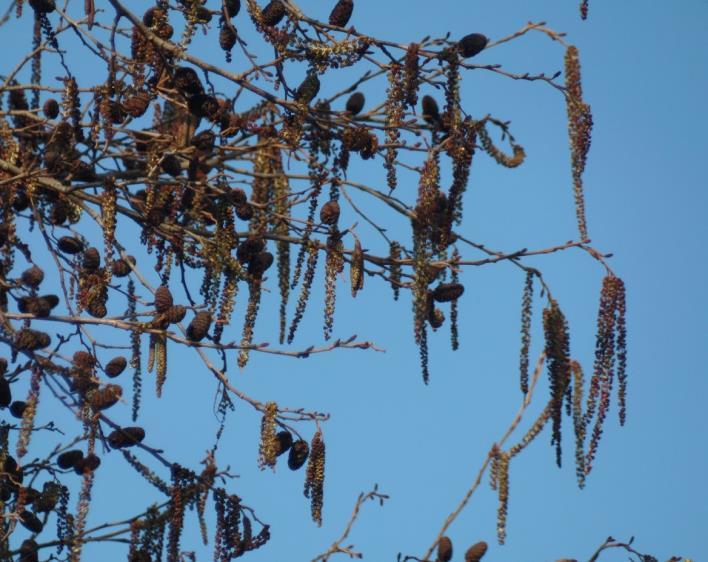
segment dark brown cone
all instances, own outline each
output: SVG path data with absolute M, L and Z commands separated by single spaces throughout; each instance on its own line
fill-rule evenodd
M 437 562 L 448 562 L 452 559 L 453 549 L 452 542 L 450 538 L 446 536 L 443 536 L 438 543 L 438 549 Z
M 173 298 L 171 292 L 167 286 L 161 285 L 156 289 L 155 294 L 155 298 L 154 302 L 156 311 L 161 314 L 167 312 L 168 309 L 173 306 Z
M 314 72 L 309 72 L 298 88 L 295 95 L 295 99 L 303 104 L 307 105 L 316 97 L 319 92 L 320 86 L 320 80 Z
M 284 430 L 279 432 L 276 436 L 278 443 L 278 449 L 277 456 L 281 455 L 288 451 L 291 447 L 293 443 L 293 438 L 291 432 Z
M 229 16 L 233 18 L 239 13 L 241 6 L 240 0 L 226 0 L 224 3 Z
M 174 86 L 181 93 L 186 96 L 192 96 L 198 94 L 203 93 L 204 89 L 195 69 L 188 67 L 180 67 L 176 69 L 174 77 Z
M 196 94 L 189 98 L 188 103 L 188 108 L 191 114 L 201 118 L 206 118 L 213 121 L 218 116 L 220 108 L 217 98 L 214 97 L 207 94 Z
M 229 192 L 228 196 L 230 204 L 235 205 L 241 205 L 247 203 L 247 198 L 246 194 L 244 190 L 239 188 L 234 188 Z
M 43 529 L 43 524 L 41 520 L 33 513 L 25 509 L 20 515 L 20 521 L 23 526 L 28 530 L 33 533 L 40 533 Z
M 469 548 L 465 554 L 465 562 L 480 562 L 480 561 L 486 552 L 488 547 L 487 543 L 484 541 L 480 541 Z
M 116 404 L 122 396 L 122 387 L 114 384 L 109 384 L 102 388 L 91 391 L 87 394 L 87 399 L 94 411 L 99 411 L 107 409 Z
M 8 364 L 6 359 L 4 357 L 0 357 L 0 375 L 4 375 L 7 371 Z
M 337 200 L 330 200 L 323 205 L 320 211 L 320 220 L 323 224 L 332 225 L 337 224 L 340 214 L 340 208 L 339 204 Z
M 18 351 L 33 351 L 44 348 L 49 346 L 51 342 L 49 335 L 43 332 L 25 328 L 20 330 L 16 333 L 14 345 Z
M 106 365 L 104 370 L 107 376 L 111 378 L 114 378 L 118 376 L 124 371 L 127 366 L 127 358 L 119 356 L 110 360 Z
M 166 154 L 163 158 L 160 165 L 163 172 L 168 174 L 173 177 L 177 177 L 181 174 L 182 170 L 181 163 L 179 158 L 173 154 Z
M 4 377 L 0 375 L 0 408 L 5 408 L 9 406 L 12 401 L 12 395 L 10 385 L 8 381 Z
M 164 10 L 156 6 L 152 6 L 143 15 L 142 19 L 145 26 L 152 27 L 162 20 L 166 17 Z
M 309 455 L 309 445 L 306 441 L 299 439 L 292 444 L 289 452 L 288 465 L 291 470 L 295 471 L 301 468 L 305 463 Z
M 174 305 L 165 312 L 165 318 L 169 323 L 174 324 L 182 321 L 186 315 L 187 309 L 182 305 Z
M 34 288 L 38 288 L 44 279 L 44 273 L 42 269 L 37 266 L 33 266 L 21 273 L 21 280 L 23 284 L 29 287 Z
M 38 562 L 38 556 L 37 552 L 39 547 L 35 540 L 27 539 L 22 542 L 20 549 L 20 555 L 19 562 Z
M 29 0 L 29 4 L 37 14 L 47 14 L 52 12 L 56 9 L 55 0 Z
M 248 238 L 240 243 L 237 249 L 237 259 L 243 264 L 247 264 L 259 253 L 265 249 L 265 241 L 261 238 Z
M 127 427 L 115 430 L 108 435 L 107 440 L 110 446 L 115 449 L 133 446 L 141 442 L 145 436 L 145 432 L 143 428 L 139 427 Z
M 275 26 L 282 20 L 286 13 L 285 7 L 280 0 L 271 0 L 271 2 L 262 10 L 263 24 L 267 26 Z
M 433 292 L 433 297 L 436 302 L 450 302 L 458 299 L 464 292 L 464 286 L 458 283 L 447 283 L 445 284 L 441 284 L 436 287 Z
M 90 454 L 85 457 L 78 460 L 74 466 L 74 470 L 76 474 L 82 475 L 86 472 L 91 472 L 95 470 L 100 466 L 101 462 L 100 458 L 94 454 Z
M 16 212 L 21 212 L 27 209 L 30 204 L 30 200 L 27 194 L 23 191 L 18 191 L 12 204 L 13 208 Z
M 70 236 L 63 236 L 58 241 L 58 249 L 64 253 L 72 255 L 80 253 L 83 249 L 84 245 L 78 238 Z
M 62 469 L 69 469 L 74 468 L 78 461 L 82 460 L 84 457 L 82 450 L 70 450 L 60 454 L 57 458 L 57 465 Z
M 236 33 L 232 27 L 223 23 L 219 35 L 219 44 L 222 50 L 229 52 L 232 50 L 236 43 L 237 37 Z
M 100 265 L 100 254 L 97 248 L 93 247 L 90 247 L 85 250 L 83 257 L 83 267 L 86 271 L 93 272 L 99 269 Z
M 95 358 L 89 353 L 83 350 L 79 350 L 74 353 L 72 359 L 73 365 L 80 369 L 88 371 L 92 370 L 95 365 Z
M 346 103 L 346 109 L 351 115 L 355 115 L 359 114 L 362 110 L 364 106 L 365 102 L 365 97 L 363 93 L 359 92 L 354 92 L 349 98 Z
M 342 27 L 346 26 L 350 19 L 353 11 L 353 0 L 339 0 L 330 14 L 329 19 L 329 24 L 335 26 Z
M 215 144 L 216 138 L 214 133 L 210 131 L 203 131 L 191 138 L 191 144 L 203 153 L 211 153 L 213 150 Z
M 61 225 L 65 223 L 67 219 L 67 208 L 64 202 L 58 201 L 51 207 L 49 215 L 49 222 L 54 225 Z
M 428 320 L 432 328 L 437 329 L 443 325 L 445 318 L 443 311 L 437 308 L 433 308 L 432 312 L 429 315 Z
M 106 305 L 106 301 L 102 298 L 96 298 L 88 303 L 87 311 L 90 315 L 95 318 L 104 318 L 108 313 Z
M 60 109 L 58 102 L 55 99 L 51 98 L 46 100 L 43 106 L 43 112 L 46 118 L 51 119 L 55 119 L 58 117 Z
M 269 252 L 259 252 L 250 262 L 248 268 L 248 272 L 255 277 L 260 278 L 271 266 L 274 260 L 274 256 Z
M 253 210 L 252 206 L 248 203 L 244 203 L 235 206 L 235 212 L 237 217 L 242 220 L 246 221 L 250 221 L 253 216 Z
M 131 269 L 127 261 L 121 258 L 113 262 L 112 267 L 112 272 L 114 276 L 119 277 L 125 277 L 129 275 L 131 271 Z
M 482 34 L 476 33 L 475 33 L 464 36 L 458 43 L 458 50 L 463 58 L 469 58 L 479 54 L 486 46 L 488 42 L 488 38 Z
M 423 119 L 427 122 L 431 124 L 440 121 L 440 116 L 438 104 L 434 98 L 428 95 L 425 95 L 422 100 L 422 111 Z
M 27 405 L 25 401 L 15 401 L 10 404 L 9 410 L 11 415 L 16 418 L 22 418 L 22 417 Z
M 22 313 L 28 313 L 44 319 L 50 315 L 52 307 L 47 299 L 31 296 L 25 296 L 18 299 L 18 310 Z
M 148 93 L 143 91 L 140 91 L 135 94 L 125 99 L 122 105 L 123 111 L 132 117 L 137 118 L 145 114 L 149 107 L 150 101 L 150 97 Z
M 61 491 L 61 486 L 55 482 L 47 482 L 43 485 L 43 489 L 39 496 L 33 501 L 33 508 L 36 513 L 48 513 L 54 510 L 59 500 Z
M 212 319 L 210 312 L 206 311 L 200 311 L 195 316 L 190 323 L 187 329 L 187 338 L 191 341 L 198 342 L 205 338 L 211 325 Z

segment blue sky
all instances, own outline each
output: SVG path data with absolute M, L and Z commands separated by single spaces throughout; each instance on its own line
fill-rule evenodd
M 477 31 L 497 40 L 531 21 L 545 21 L 580 49 L 585 99 L 592 105 L 595 124 L 585 180 L 588 228 L 595 248 L 614 254 L 610 262 L 628 290 L 629 380 L 627 426 L 619 428 L 614 402 L 594 469 L 583 491 L 575 485 L 571 432 L 566 430 L 564 468 L 556 469 L 548 430 L 511 465 L 507 545 L 495 544 L 496 495 L 484 484 L 449 531 L 458 556 L 477 539 L 490 542 L 489 560 L 542 561 L 567 558 L 587 559 L 609 534 L 621 540 L 635 535 L 637 548 L 665 560 L 675 553 L 698 561 L 708 558 L 708 443 L 703 409 L 708 387 L 706 375 L 708 199 L 705 176 L 708 80 L 708 2 L 696 0 L 677 2 L 591 2 L 589 21 L 581 22 L 576 1 L 475 1 L 358 0 L 352 22 L 361 32 L 406 43 L 450 32 L 453 38 Z M 323 428 L 327 449 L 324 525 L 318 529 L 309 520 L 309 507 L 302 493 L 303 472 L 257 470 L 259 416 L 241 403 L 230 418 L 218 459 L 240 476 L 231 487 L 271 525 L 272 543 L 248 557 L 252 561 L 308 560 L 327 548 L 343 529 L 358 493 L 376 484 L 391 497 L 384 507 L 366 505 L 349 539 L 370 560 L 394 560 L 397 553 L 421 555 L 433 541 L 444 519 L 467 490 L 491 444 L 501 436 L 518 409 L 518 329 L 523 274 L 506 263 L 467 269 L 461 277 L 467 291 L 460 302 L 461 349 L 453 354 L 444 329 L 431 338 L 431 385 L 423 386 L 412 336 L 410 298 L 391 303 L 389 288 L 368 278 L 365 290 L 352 301 L 346 284 L 340 282 L 335 337 L 358 336 L 376 343 L 387 352 L 341 351 L 300 360 L 254 354 L 246 370 L 231 372 L 232 383 L 255 398 L 332 413 Z M 501 250 L 548 247 L 577 237 L 572 197 L 564 98 L 544 83 L 515 82 L 478 69 L 463 76 L 463 107 L 478 118 L 487 114 L 512 122 L 512 132 L 528 153 L 527 163 L 515 170 L 503 169 L 478 153 L 465 200 L 465 236 Z M 149 399 L 144 418 L 150 444 L 159 444 L 187 464 L 201 460 L 217 424 L 212 414 L 215 383 L 189 354 L 174 351 L 162 401 Z M 542 271 L 571 324 L 571 353 L 591 372 L 601 268 L 582 251 L 571 250 L 527 261 Z M 502 63 L 508 71 L 552 74 L 563 67 L 563 49 L 544 36 L 533 34 L 481 53 L 479 63 Z M 151 490 L 128 483 L 114 454 L 97 475 L 96 497 L 112 498 L 95 506 L 96 522 L 110 503 L 112 518 L 129 515 L 132 501 L 149 501 Z M 321 343 L 321 289 L 317 283 L 295 347 Z M 257 341 L 277 341 L 275 274 L 255 332 Z M 29 47 L 29 35 L 18 27 L 5 28 L 0 42 L 7 51 L 15 40 Z M 350 174 L 361 181 L 382 182 L 378 167 L 358 163 Z M 531 360 L 541 349 L 540 300 L 536 298 Z M 331 3 L 301 0 L 300 8 L 316 17 L 327 17 Z M 205 561 L 209 556 L 194 534 L 183 544 Z M 342 88 L 334 73 L 323 78 L 323 95 Z M 543 377 L 531 415 L 540 411 L 547 388 Z M 383 101 L 383 85 L 365 91 L 371 103 Z M 410 202 L 417 186 L 412 179 L 398 188 Z M 398 224 L 391 231 L 407 244 L 409 234 Z M 19 53 L 0 64 L 0 74 L 15 64 Z M 601 558 L 609 562 L 627 559 L 618 551 Z M 244 13 L 237 17 L 242 29 L 251 27 Z M 88 59 L 81 73 L 96 73 Z M 223 61 L 217 48 L 205 54 Z M 129 407 L 117 417 L 128 423 Z M 373 203 L 371 212 L 386 217 Z M 239 53 L 231 66 L 240 69 Z

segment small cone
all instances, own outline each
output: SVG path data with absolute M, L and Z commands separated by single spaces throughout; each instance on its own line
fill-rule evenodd
M 451 539 L 447 536 L 443 536 L 438 543 L 438 549 L 437 562 L 450 562 L 453 552 L 453 548 Z
M 459 40 L 458 45 L 458 50 L 463 58 L 469 58 L 478 54 L 483 50 L 484 50 L 488 42 L 488 38 L 482 34 L 476 33 L 466 35 L 466 36 Z
M 33 266 L 25 271 L 21 274 L 21 280 L 23 284 L 29 287 L 34 288 L 38 288 L 44 279 L 44 273 L 42 269 L 37 266 Z
M 288 460 L 288 465 L 291 470 L 295 471 L 301 468 L 305 463 L 309 455 L 309 444 L 301 439 L 294 442 L 290 448 Z
M 435 99 L 428 95 L 423 97 L 422 104 L 423 118 L 426 122 L 430 123 L 434 123 L 440 121 L 440 115 L 438 105 Z
M 350 19 L 353 11 L 353 0 L 339 0 L 330 14 L 329 19 L 329 24 L 335 26 L 342 27 L 346 26 Z
M 346 109 L 352 116 L 359 114 L 362 110 L 364 106 L 365 102 L 365 97 L 363 93 L 359 92 L 354 92 L 349 98 L 346 103 Z
M 483 541 L 480 541 L 469 548 L 465 554 L 465 562 L 480 562 L 480 561 L 486 552 L 488 547 L 487 543 Z
M 127 366 L 127 358 L 120 356 L 118 356 L 109 361 L 106 365 L 104 370 L 107 376 L 111 378 L 114 378 L 120 375 L 124 371 Z
M 207 311 L 199 311 L 190 323 L 187 329 L 187 338 L 191 341 L 198 342 L 205 338 L 211 325 L 212 319 L 211 314 Z
M 70 236 L 63 236 L 58 241 L 58 249 L 64 253 L 72 255 L 80 253 L 83 249 L 84 245 L 78 238 Z
M 272 0 L 262 11 L 263 24 L 267 26 L 275 26 L 281 21 L 286 14 L 286 11 L 284 6 L 280 0 Z
M 337 224 L 340 214 L 340 208 L 339 204 L 337 200 L 330 200 L 321 207 L 320 214 L 320 221 L 324 224 L 333 225 Z
M 298 88 L 295 95 L 296 100 L 307 105 L 316 97 L 319 92 L 320 86 L 320 80 L 314 72 L 310 72 L 303 81 Z
M 87 271 L 94 272 L 99 269 L 100 265 L 100 254 L 98 250 L 94 247 L 90 247 L 85 250 L 83 257 L 83 268 Z
M 83 452 L 80 450 L 70 450 L 60 454 L 57 458 L 57 463 L 60 468 L 64 470 L 74 468 L 77 463 L 84 458 Z
M 128 427 L 115 430 L 108 435 L 107 440 L 110 446 L 115 449 L 133 446 L 141 442 L 145 436 L 145 432 L 143 428 L 139 427 Z
M 43 106 L 43 112 L 46 118 L 51 119 L 55 119 L 58 117 L 60 109 L 58 102 L 55 99 L 51 98 L 46 100 Z
M 459 283 L 447 283 L 445 284 L 441 284 L 436 287 L 433 292 L 433 297 L 436 302 L 450 302 L 458 299 L 464 292 L 464 286 Z
M 161 285 L 156 289 L 155 294 L 155 300 L 154 302 L 156 311 L 161 314 L 166 312 L 173 304 L 173 298 L 171 293 L 168 287 Z

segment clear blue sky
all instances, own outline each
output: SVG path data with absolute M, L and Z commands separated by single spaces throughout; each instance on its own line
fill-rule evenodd
M 708 85 L 708 1 L 697 0 L 677 2 L 591 1 L 589 21 L 581 22 L 576 1 L 386 0 L 358 0 L 352 23 L 362 32 L 403 42 L 450 33 L 453 38 L 477 31 L 497 40 L 530 22 L 544 20 L 580 48 L 585 96 L 593 109 L 595 125 L 586 176 L 587 220 L 594 247 L 614 253 L 611 264 L 627 284 L 629 345 L 628 424 L 620 429 L 613 404 L 595 467 L 583 491 L 576 487 L 570 430 L 566 432 L 564 469 L 556 469 L 547 431 L 511 465 L 507 545 L 495 544 L 496 496 L 484 485 L 449 531 L 458 556 L 477 539 L 490 542 L 489 561 L 545 561 L 565 557 L 587 559 L 609 534 L 623 540 L 635 535 L 637 548 L 665 560 L 676 553 L 700 561 L 708 558 L 708 442 L 704 412 L 708 383 L 706 376 L 708 199 L 705 170 Z M 497 265 L 465 271 L 461 312 L 461 351 L 450 353 L 445 329 L 431 338 L 431 386 L 422 385 L 412 338 L 410 298 L 392 304 L 388 287 L 367 278 L 366 290 L 352 302 L 346 284 L 340 282 L 335 337 L 357 334 L 388 350 L 384 353 L 344 351 L 300 360 L 255 355 L 243 373 L 232 372 L 233 383 L 257 399 L 330 412 L 333 418 L 323 426 L 327 449 L 324 525 L 319 529 L 309 521 L 309 506 L 302 494 L 303 473 L 257 471 L 258 415 L 241 403 L 230 420 L 218 460 L 241 476 L 231 487 L 271 525 L 272 543 L 248 556 L 252 561 L 309 560 L 328 546 L 342 531 L 358 493 L 377 483 L 391 498 L 383 508 L 367 504 L 349 539 L 370 560 L 394 560 L 397 552 L 421 556 L 470 484 L 490 445 L 501 436 L 518 407 L 518 336 L 522 275 L 510 265 Z M 540 83 L 516 82 L 478 70 L 464 75 L 463 107 L 478 118 L 488 113 L 512 122 L 513 132 L 528 154 L 527 164 L 516 170 L 504 170 L 479 153 L 465 200 L 466 222 L 462 232 L 474 240 L 502 250 L 545 247 L 577 238 L 572 200 L 564 100 L 559 93 Z M 173 353 L 164 397 L 143 414 L 150 444 L 159 444 L 185 462 L 195 464 L 212 443 L 214 382 L 189 355 Z M 574 250 L 529 261 L 542 270 L 571 323 L 571 353 L 591 372 L 601 269 L 583 253 Z M 481 53 L 479 63 L 503 63 L 508 71 L 552 74 L 563 67 L 563 49 L 538 33 Z M 123 484 L 118 459 L 107 459 L 97 475 L 96 497 L 112 496 L 111 518 L 125 517 L 136 500 L 149 501 L 151 489 Z M 321 342 L 321 290 L 317 288 L 297 341 L 298 348 Z M 258 324 L 255 340 L 276 342 L 276 295 L 267 295 Z M 0 43 L 7 54 L 0 71 L 5 73 L 19 57 L 13 42 L 29 47 L 29 34 L 5 27 Z M 299 1 L 307 14 L 325 18 L 332 2 Z M 209 556 L 193 535 L 183 544 L 205 561 Z M 334 73 L 322 80 L 325 95 L 342 88 Z M 541 333 L 536 315 L 532 359 L 540 351 Z M 372 167 L 357 166 L 351 175 L 365 181 Z M 372 103 L 383 101 L 383 87 L 366 92 Z M 617 551 L 602 558 L 609 562 L 627 559 Z M 398 187 L 410 199 L 416 184 Z M 244 12 L 237 18 L 241 28 L 250 28 Z M 96 521 L 106 508 L 94 504 Z M 235 51 L 233 68 L 239 68 L 241 55 Z M 543 378 L 538 398 L 547 391 Z

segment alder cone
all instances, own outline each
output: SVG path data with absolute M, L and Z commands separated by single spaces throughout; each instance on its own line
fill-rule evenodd
M 437 308 L 433 308 L 432 312 L 429 315 L 428 319 L 430 324 L 432 328 L 437 329 L 443 325 L 445 318 L 443 311 Z
M 135 426 L 133 427 L 127 427 L 115 430 L 108 435 L 107 440 L 110 446 L 115 449 L 133 446 L 141 442 L 145 436 L 145 432 L 143 428 Z
M 22 272 L 21 277 L 21 282 L 28 287 L 35 288 L 39 287 L 44 279 L 44 273 L 42 269 L 35 265 Z
M 203 131 L 196 135 L 191 139 L 191 144 L 197 148 L 200 151 L 204 153 L 211 153 L 215 145 L 216 137 L 214 133 L 207 130 L 208 131 Z
M 55 482 L 46 482 L 43 487 L 42 491 L 37 498 L 34 499 L 33 506 L 34 511 L 38 513 L 49 513 L 55 508 L 60 496 L 61 490 L 61 486 Z
M 216 97 L 201 93 L 190 97 L 187 104 L 190 113 L 198 117 L 208 119 L 213 121 L 219 114 L 220 106 Z
M 238 218 L 244 221 L 250 221 L 254 215 L 253 208 L 248 202 L 241 204 L 235 206 L 235 213 Z
M 55 0 L 29 0 L 29 4 L 32 9 L 38 14 L 47 14 L 53 12 L 56 8 Z
M 104 318 L 108 313 L 106 305 L 106 301 L 102 298 L 95 298 L 90 301 L 88 305 L 87 310 L 92 317 L 97 318 Z
M 155 308 L 158 313 L 165 313 L 169 308 L 173 306 L 173 298 L 171 292 L 167 286 L 161 285 L 156 289 L 154 302 Z
M 38 555 L 37 553 L 39 549 L 38 543 L 31 539 L 27 539 L 22 542 L 20 549 L 20 555 L 19 562 L 38 562 Z
M 25 509 L 20 515 L 20 521 L 23 526 L 28 530 L 33 533 L 40 533 L 43 529 L 44 526 L 41 520 L 33 513 Z
M 339 204 L 337 200 L 330 200 L 323 205 L 320 211 L 320 220 L 323 224 L 332 225 L 337 224 L 340 214 L 340 208 Z
M 465 562 L 479 562 L 485 554 L 488 548 L 488 544 L 484 541 L 480 541 L 469 548 L 465 554 Z
M 57 458 L 57 465 L 62 469 L 73 469 L 79 461 L 84 458 L 83 452 L 80 450 L 70 450 L 60 454 Z
M 21 212 L 25 210 L 29 207 L 30 203 L 30 199 L 24 191 L 17 192 L 12 204 L 13 208 L 16 212 Z
M 275 26 L 281 21 L 286 14 L 286 11 L 284 6 L 280 0 L 272 0 L 262 11 L 262 20 L 264 25 L 269 26 Z
M 49 346 L 51 342 L 50 336 L 43 332 L 26 328 L 23 328 L 16 333 L 14 345 L 17 350 L 24 351 L 33 351 L 44 348 Z
M 83 268 L 87 271 L 94 272 L 99 269 L 100 265 L 100 254 L 97 248 L 93 247 L 90 247 L 85 250 L 83 257 Z
M 484 50 L 488 42 L 488 37 L 478 33 L 473 33 L 463 37 L 463 38 L 458 41 L 458 50 L 463 58 L 469 58 L 478 54 L 483 50 Z
M 11 415 L 16 418 L 22 418 L 27 405 L 25 401 L 15 401 L 10 404 L 9 410 Z
M 187 329 L 187 338 L 191 341 L 198 342 L 205 338 L 212 323 L 212 317 L 209 311 L 200 311 L 195 316 L 190 323 Z
M 169 175 L 173 177 L 178 177 L 182 173 L 182 169 L 180 159 L 173 154 L 166 154 L 163 158 L 160 164 L 162 170 Z
M 346 26 L 352 16 L 353 8 L 353 0 L 339 0 L 330 14 L 329 19 L 329 24 L 335 26 L 342 27 Z
M 8 381 L 3 377 L 5 376 L 0 375 L 0 408 L 6 408 L 11 404 L 12 400 L 12 395 L 10 385 Z
M 288 451 L 291 447 L 293 443 L 293 438 L 291 432 L 284 430 L 279 432 L 276 436 L 278 443 L 278 449 L 277 456 L 281 455 Z
M 320 89 L 320 80 L 314 72 L 309 72 L 298 88 L 295 95 L 296 100 L 307 105 L 316 97 Z
M 61 225 L 66 222 L 67 218 L 67 210 L 66 206 L 63 202 L 59 201 L 53 205 L 50 211 L 49 216 L 49 220 L 51 224 L 56 225 Z
M 202 93 L 204 90 L 203 86 L 195 70 L 189 67 L 180 67 L 175 70 L 173 82 L 176 89 L 186 96 L 190 96 Z
M 46 118 L 50 119 L 54 119 L 58 117 L 60 109 L 58 102 L 55 99 L 51 98 L 46 100 L 43 106 L 43 112 Z
M 181 305 L 174 305 L 165 312 L 165 319 L 171 324 L 175 324 L 182 321 L 186 315 L 187 310 L 185 306 Z
M 236 33 L 233 28 L 228 25 L 223 24 L 220 30 L 219 37 L 219 44 L 222 50 L 229 52 L 232 50 L 236 43 L 237 39 Z
M 80 253 L 83 250 L 84 246 L 83 242 L 77 238 L 72 236 L 64 236 L 59 239 L 57 244 L 60 251 L 64 253 L 72 255 Z
M 261 238 L 248 238 L 239 244 L 237 251 L 237 258 L 242 264 L 247 264 L 265 248 L 265 241 Z
M 228 195 L 228 200 L 230 204 L 235 205 L 241 205 L 247 203 L 247 198 L 246 194 L 244 190 L 240 188 L 232 188 Z
M 365 102 L 365 97 L 363 93 L 359 92 L 354 92 L 348 99 L 346 103 L 346 109 L 351 115 L 355 115 L 359 114 L 362 110 L 364 106 Z
M 295 471 L 301 468 L 305 463 L 309 455 L 309 445 L 305 440 L 299 439 L 293 443 L 290 449 L 288 459 L 288 465 L 291 470 Z
M 124 356 L 119 356 L 112 359 L 106 364 L 105 371 L 106 375 L 111 378 L 114 378 L 118 376 L 124 371 L 127 366 L 127 360 Z
M 459 283 L 444 283 L 446 284 L 441 284 L 436 287 L 433 292 L 433 299 L 437 302 L 448 302 L 456 300 L 464 293 L 464 286 Z
M 259 278 L 270 268 L 274 260 L 274 256 L 269 252 L 259 252 L 250 262 L 248 268 L 249 274 Z
M 123 111 L 132 117 L 137 118 L 145 114 L 149 107 L 150 101 L 150 95 L 146 92 L 140 91 L 135 94 L 125 99 L 122 105 Z
M 90 391 L 87 396 L 88 402 L 95 411 L 99 411 L 107 409 L 116 404 L 122 396 L 123 391 L 121 386 L 113 384 L 108 384 L 103 388 Z
M 93 472 L 100 466 L 101 462 L 100 458 L 94 454 L 90 454 L 85 457 L 79 460 L 75 463 L 74 468 L 75 473 L 81 475 L 87 472 Z
M 428 95 L 425 95 L 422 100 L 422 112 L 423 118 L 426 122 L 431 123 L 436 122 L 440 120 L 440 116 L 438 104 L 434 98 Z
M 88 370 L 92 370 L 95 365 L 95 358 L 89 353 L 83 350 L 79 350 L 74 353 L 72 359 L 72 363 L 77 367 L 81 369 Z
M 233 18 L 239 13 L 241 6 L 240 0 L 226 0 L 224 4 L 229 16 Z
M 22 313 L 28 313 L 44 319 L 50 315 L 52 307 L 50 300 L 42 297 L 25 296 L 18 299 L 18 310 Z
M 451 539 L 447 536 L 443 536 L 438 543 L 438 549 L 437 562 L 450 562 L 453 552 L 453 548 Z
M 112 265 L 112 271 L 113 275 L 120 278 L 128 276 L 130 274 L 131 270 L 130 266 L 126 260 L 121 258 L 114 261 Z

